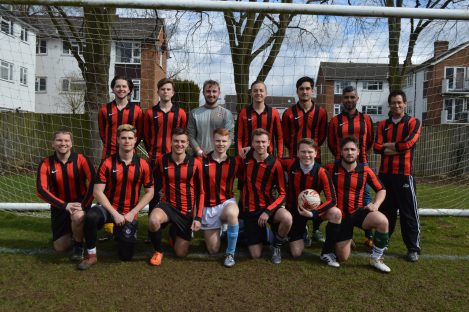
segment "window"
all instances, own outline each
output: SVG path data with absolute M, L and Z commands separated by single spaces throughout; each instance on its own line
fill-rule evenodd
M 21 27 L 21 31 L 20 38 L 21 40 L 27 42 L 28 40 L 28 31 L 25 27 Z
M 364 81 L 363 84 L 363 90 L 374 91 L 381 91 L 383 88 L 383 82 L 381 81 Z
M 334 104 L 334 108 L 333 113 L 334 116 L 340 114 L 341 112 L 341 104 Z
M 9 81 L 13 81 L 13 64 L 5 61 L 0 61 L 0 79 L 6 80 Z
M 464 67 L 446 67 L 445 70 L 445 77 L 448 89 L 449 90 L 460 90 L 464 89 L 465 69 Z
M 79 44 L 75 42 L 71 42 L 71 45 L 72 49 L 73 50 L 68 49 L 66 44 L 64 40 L 63 42 L 63 54 L 70 55 L 72 55 L 72 50 L 75 51 L 80 55 L 84 54 L 83 53 L 82 48 L 80 48 Z
M 47 40 L 43 39 L 38 39 L 36 42 L 36 54 L 46 54 L 47 52 Z
M 130 63 L 139 64 L 140 62 L 140 45 L 139 43 L 129 42 L 117 42 L 116 45 L 116 62 L 119 63 Z
M 5 33 L 9 35 L 13 35 L 13 24 L 11 20 L 7 18 L 3 17 L 0 17 L 0 30 Z
M 64 92 L 81 92 L 85 91 L 86 87 L 86 84 L 84 80 L 80 80 L 72 78 L 66 78 L 62 79 L 61 87 L 61 91 Z
M 457 121 L 461 119 L 461 113 L 463 112 L 464 104 L 464 100 L 461 98 L 448 98 L 450 99 L 445 99 L 444 104 L 444 108 L 447 112 L 447 121 Z
M 407 76 L 405 82 L 405 86 L 407 87 L 411 87 L 413 84 L 413 76 L 414 75 L 410 74 L 408 75 Z
M 424 98 L 423 101 L 423 112 L 427 112 L 428 108 L 427 110 L 427 98 Z
M 429 81 L 431 78 L 431 71 L 427 69 L 424 73 L 423 90 L 423 97 L 425 98 L 427 97 Z
M 338 94 L 342 95 L 342 90 L 346 87 L 351 85 L 351 82 L 349 81 L 335 81 L 334 84 L 334 94 Z
M 131 101 L 134 102 L 140 102 L 140 80 L 132 80 L 134 86 L 131 97 Z
M 20 84 L 25 85 L 27 85 L 27 68 L 24 67 L 20 67 Z
M 36 77 L 35 86 L 35 91 L 38 92 L 46 92 L 47 90 L 47 81 L 45 77 Z
M 163 67 L 163 63 L 164 57 L 163 59 L 164 54 L 164 50 L 162 49 L 160 49 L 159 54 L 159 64 L 162 69 Z
M 407 105 L 405 110 L 406 112 L 409 116 L 413 116 L 413 101 L 407 101 Z
M 364 113 L 372 115 L 381 115 L 382 113 L 382 106 L 378 105 L 365 105 L 363 106 L 362 107 L 362 113 Z

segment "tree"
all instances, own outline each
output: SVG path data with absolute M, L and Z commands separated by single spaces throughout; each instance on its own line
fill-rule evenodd
M 193 109 L 199 106 L 200 87 L 193 81 L 189 80 L 180 80 L 176 79 L 172 81 L 176 84 L 176 93 L 172 101 L 174 103 L 185 110 L 188 113 Z
M 61 84 L 58 88 L 62 91 L 61 96 L 63 100 L 63 105 L 67 107 L 73 115 L 78 114 L 83 112 L 84 107 L 85 85 L 83 79 L 80 74 L 74 73 L 69 74 L 71 75 L 67 75 L 67 79 L 62 80 Z
M 249 96 L 248 94 L 251 65 L 255 59 L 263 53 L 267 54 L 263 61 L 259 71 L 256 76 L 256 80 L 264 81 L 267 77 L 274 64 L 286 35 L 287 29 L 291 27 L 292 20 L 297 15 L 285 13 L 279 14 L 274 14 L 247 12 L 225 12 L 224 17 L 229 37 L 229 41 L 234 72 L 234 79 L 238 105 L 238 111 L 241 105 L 249 103 Z M 282 3 L 292 3 L 292 0 L 283 0 Z M 311 0 L 305 2 L 308 3 L 314 2 Z M 322 3 L 328 1 L 315 1 Z M 295 28 L 300 28 L 298 24 Z M 265 3 L 270 1 L 264 0 Z

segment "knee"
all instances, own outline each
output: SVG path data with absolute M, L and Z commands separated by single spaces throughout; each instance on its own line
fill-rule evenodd
M 80 225 L 84 223 L 85 217 L 85 213 L 82 211 L 77 211 L 71 215 L 71 219 L 72 223 L 77 224 L 75 225 Z
M 159 218 L 155 216 L 150 216 L 149 220 L 149 224 L 148 227 L 149 231 L 154 232 L 159 230 L 161 226 L 161 224 Z
M 299 258 L 302 254 L 302 250 L 300 249 L 298 249 L 294 248 L 296 249 L 291 249 L 290 252 L 292 257 L 295 258 Z
M 283 224 L 286 226 L 291 227 L 293 220 L 292 215 L 288 212 L 286 212 L 286 213 L 282 215 L 281 222 Z
M 341 210 L 336 207 L 332 207 L 334 208 L 331 208 L 328 214 L 328 217 L 329 221 L 336 224 L 340 224 L 341 223 L 342 215 Z
M 63 241 L 65 240 L 59 239 L 53 242 L 53 244 L 54 250 L 58 252 L 65 252 L 69 250 L 71 246 L 71 244 L 72 243 L 68 242 Z
M 186 257 L 188 253 L 188 249 L 186 248 L 176 248 L 175 250 L 174 248 L 175 256 L 180 258 L 185 257 Z
M 97 224 L 99 221 L 100 216 L 100 212 L 92 208 L 85 214 L 84 218 L 84 222 L 88 224 Z

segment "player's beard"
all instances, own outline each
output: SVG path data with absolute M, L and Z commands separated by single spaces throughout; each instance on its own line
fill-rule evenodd
M 352 159 L 354 160 L 350 160 L 344 157 L 343 159 L 342 157 L 342 161 L 343 161 L 347 164 L 351 164 L 355 163 L 357 159 L 355 158 Z

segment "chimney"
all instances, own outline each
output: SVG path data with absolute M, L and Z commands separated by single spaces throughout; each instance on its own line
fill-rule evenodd
M 434 57 L 436 57 L 440 55 L 448 50 L 449 42 L 447 41 L 435 41 L 434 44 Z

